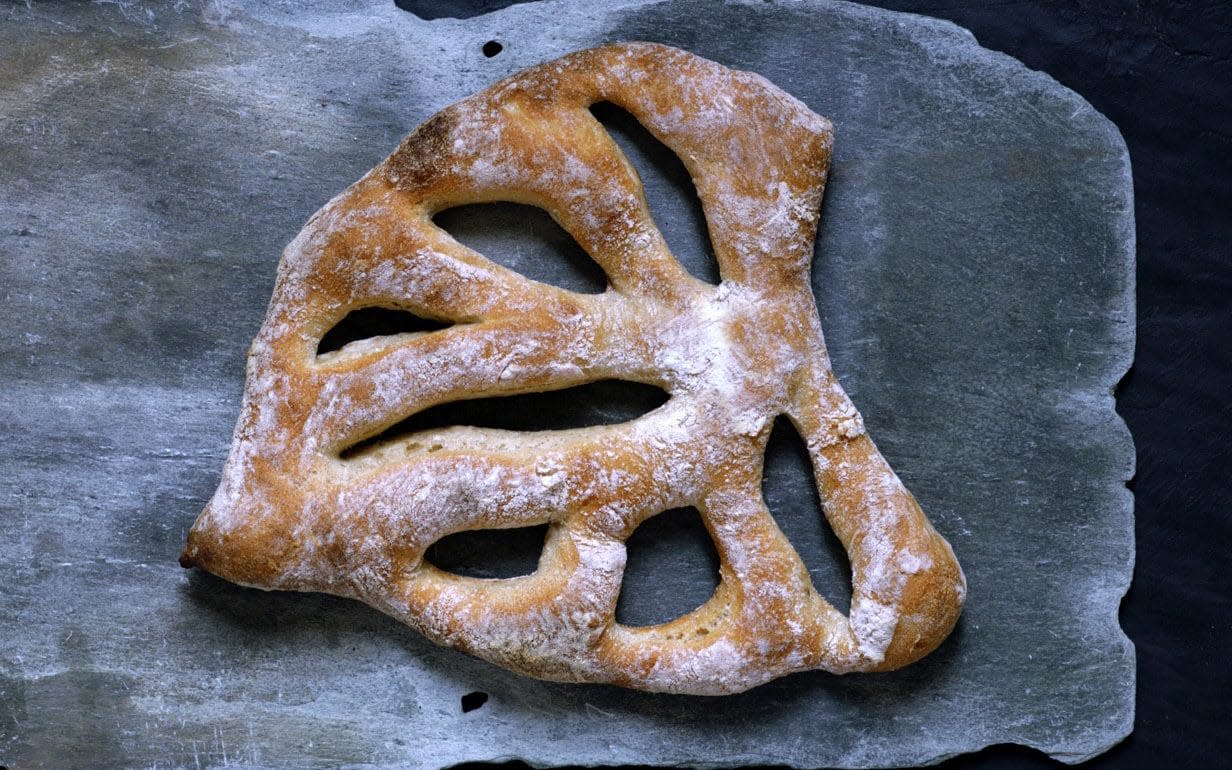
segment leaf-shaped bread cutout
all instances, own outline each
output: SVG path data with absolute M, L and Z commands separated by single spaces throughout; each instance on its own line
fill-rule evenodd
M 871 671 L 903 666 L 935 648 L 954 626 L 966 588 L 955 557 L 877 450 L 831 371 L 809 282 L 809 267 L 832 140 L 831 124 L 763 79 L 664 46 L 625 43 L 579 52 L 515 75 L 433 116 L 408 137 L 392 156 L 317 213 L 285 251 L 268 316 L 251 350 L 243 410 L 218 492 L 192 529 L 182 560 L 248 586 L 332 592 L 367 602 L 444 643 L 531 676 L 685 693 L 729 694 L 798 670 Z M 671 394 L 666 404 L 626 424 L 539 433 L 368 462 L 343 461 L 340 452 L 431 406 L 449 401 L 558 389 L 607 378 L 655 384 Z M 700 511 L 720 558 L 720 584 L 706 604 L 665 625 L 631 628 L 614 622 L 628 537 L 647 517 L 687 505 Z M 455 205 L 508 200 L 542 207 L 604 268 L 612 290 L 582 296 L 526 279 L 462 245 L 431 223 L 434 213 Z M 763 453 L 773 420 L 789 417 L 808 446 L 824 512 L 851 559 L 854 593 L 847 617 L 816 593 L 803 564 L 766 509 L 760 488 Z M 604 100 L 628 111 L 683 160 L 697 187 L 723 280 L 716 288 L 692 277 L 675 261 L 649 214 L 637 174 L 587 108 Z M 504 580 L 479 580 L 442 572 L 422 558 L 428 546 L 458 531 L 534 526 L 551 522 L 537 572 Z M 375 338 L 358 354 L 317 361 L 319 339 L 355 307 L 395 307 L 455 325 L 429 333 Z

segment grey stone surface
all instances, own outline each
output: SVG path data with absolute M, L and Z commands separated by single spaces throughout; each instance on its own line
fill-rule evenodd
M 112 767 L 435 768 L 466 760 L 525 758 L 529 763 L 862 766 L 922 764 L 994 743 L 1022 743 L 1075 762 L 1117 743 L 1132 728 L 1134 657 L 1116 618 L 1132 569 L 1132 445 L 1110 393 L 1130 362 L 1133 334 L 1133 226 L 1128 158 L 1117 130 L 1079 97 L 942 22 L 817 0 L 800 3 L 547 3 L 519 6 L 470 20 L 426 22 L 378 2 L 122 2 L 6 5 L 0 14 L 0 431 L 0 763 L 12 768 Z M 924 662 L 890 675 L 794 675 L 740 696 L 708 701 L 530 681 L 430 643 L 371 609 L 331 597 L 247 591 L 175 564 L 185 533 L 215 484 L 238 409 L 245 349 L 264 313 L 279 252 L 309 214 L 390 152 L 400 137 L 435 110 L 519 68 L 605 40 L 656 39 L 767 77 L 836 122 L 836 156 L 823 213 L 814 283 L 834 364 L 880 446 L 957 552 L 970 580 L 969 606 L 954 636 Z M 633 549 L 625 618 L 647 623 L 666 607 L 688 609 L 714 577 L 707 546 L 683 511 Z M 795 437 L 779 428 L 768 456 L 766 497 L 827 595 L 844 604 L 843 559 L 822 524 Z M 583 290 L 592 279 L 566 244 L 506 211 L 491 221 L 462 211 L 450 224 L 462 238 L 479 239 L 488 253 Z M 687 179 L 618 116 L 613 129 L 643 169 L 658 221 L 696 274 L 712 274 Z M 458 699 L 476 689 L 492 696 L 482 708 L 463 714 Z M 560 406 L 578 419 L 604 412 L 604 402 Z M 480 53 L 489 38 L 505 44 L 496 58 Z

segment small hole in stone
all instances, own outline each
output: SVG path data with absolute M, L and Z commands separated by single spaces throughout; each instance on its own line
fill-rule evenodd
M 485 57 L 492 58 L 499 54 L 503 49 L 502 44 L 495 40 L 488 40 L 482 47 L 482 51 Z
M 464 713 L 470 712 L 479 709 L 488 701 L 489 697 L 487 693 L 480 691 L 476 691 L 461 696 L 461 708 Z

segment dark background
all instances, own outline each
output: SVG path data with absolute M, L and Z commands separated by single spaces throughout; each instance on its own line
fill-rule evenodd
M 1118 125 L 1129 147 L 1134 173 L 1137 238 L 1137 342 L 1135 363 L 1117 390 L 1117 407 L 1132 431 L 1137 447 L 1137 477 L 1130 483 L 1136 498 L 1137 565 L 1132 586 L 1122 605 L 1121 623 L 1138 650 L 1136 730 L 1125 742 L 1083 766 L 1097 768 L 1232 767 L 1232 599 L 1232 575 L 1226 566 L 1232 546 L 1232 352 L 1232 34 L 1232 4 L 1225 0 L 1183 1 L 881 0 L 865 4 L 948 19 L 972 31 L 983 46 L 1011 55 L 1074 90 Z M 1064 766 L 1024 747 L 999 746 L 943 764 L 944 768 L 1041 768 Z M 518 0 L 398 0 L 398 5 L 425 18 L 474 15 L 512 4 Z M 522 762 L 503 765 L 464 765 L 457 770 L 487 767 L 524 768 Z

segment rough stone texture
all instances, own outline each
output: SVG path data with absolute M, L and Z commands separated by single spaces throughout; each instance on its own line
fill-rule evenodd
M 1116 615 L 1132 569 L 1132 446 L 1109 393 L 1130 362 L 1133 334 L 1133 227 L 1128 160 L 1118 131 L 1079 97 L 944 23 L 841 4 L 696 3 L 528 4 L 465 21 L 422 21 L 383 2 L 8 4 L 0 15 L 0 388 L 0 763 L 12 767 L 440 767 L 467 760 L 523 758 L 534 764 L 881 766 L 931 762 L 993 743 L 1022 743 L 1075 762 L 1115 744 L 1132 726 L 1134 659 Z M 954 636 L 932 657 L 899 673 L 871 676 L 799 675 L 720 701 L 529 681 L 429 643 L 371 609 L 331 597 L 249 591 L 175 565 L 186 531 L 214 486 L 237 414 L 245 349 L 263 315 L 279 252 L 310 213 L 390 152 L 399 138 L 435 110 L 517 69 L 599 41 L 656 39 L 767 77 L 836 122 L 836 155 L 823 215 L 814 282 L 834 364 L 885 454 L 953 545 L 970 579 L 970 604 Z M 624 617 L 640 623 L 696 603 L 714 574 L 706 544 L 685 510 L 634 543 Z M 845 603 L 842 556 L 820 522 L 797 438 L 777 429 L 768 458 L 766 497 L 828 596 Z M 447 224 L 461 237 L 534 274 L 584 288 L 594 277 L 547 228 L 504 211 L 492 219 L 462 211 Z M 617 114 L 612 128 L 642 167 L 659 224 L 693 271 L 706 276 L 710 268 L 686 177 Z M 492 697 L 482 708 L 463 714 L 459 697 L 479 689 Z M 580 420 L 605 403 L 561 404 Z M 493 38 L 505 51 L 487 59 L 480 46 Z

